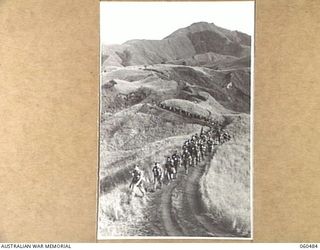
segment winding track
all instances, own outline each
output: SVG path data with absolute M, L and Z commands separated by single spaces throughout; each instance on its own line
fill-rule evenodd
M 181 167 L 178 174 L 178 178 L 168 185 L 164 185 L 162 189 L 155 192 L 149 195 L 149 205 L 146 210 L 147 216 L 149 220 L 144 226 L 149 236 L 171 236 L 206 237 L 236 237 L 238 236 L 226 230 L 223 226 L 218 224 L 211 218 L 206 215 L 202 205 L 200 190 L 200 179 L 205 172 L 210 163 L 211 156 L 206 159 L 197 166 L 189 168 L 189 174 L 185 175 L 183 170 Z
M 204 159 L 201 163 L 194 167 L 189 167 L 189 175 L 185 174 L 182 166 L 178 171 L 178 178 L 167 185 L 163 185 L 162 189 L 150 194 L 149 199 L 148 206 L 145 210 L 148 220 L 143 226 L 143 235 L 148 236 L 161 236 L 194 237 L 236 237 L 240 236 L 228 231 L 224 226 L 215 221 L 210 217 L 206 215 L 202 203 L 200 189 L 200 179 L 207 170 L 210 165 L 211 160 L 215 153 L 218 146 L 215 146 L 213 152 Z

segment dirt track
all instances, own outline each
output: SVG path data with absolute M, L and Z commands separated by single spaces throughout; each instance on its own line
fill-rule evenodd
M 201 176 L 205 173 L 212 157 L 206 157 L 208 158 L 195 167 L 190 167 L 188 176 L 184 173 L 184 169 L 180 168 L 178 172 L 178 178 L 168 185 L 164 185 L 162 189 L 148 195 L 149 197 L 149 205 L 146 210 L 148 220 L 144 225 L 144 234 L 151 236 L 173 236 L 204 237 L 237 237 L 237 235 L 227 231 L 223 226 L 218 224 L 211 218 L 206 215 L 202 205 L 199 186 Z

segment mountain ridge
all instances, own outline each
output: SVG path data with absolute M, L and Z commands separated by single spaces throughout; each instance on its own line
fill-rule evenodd
M 250 49 L 251 37 L 244 33 L 237 31 L 231 31 L 217 26 L 213 23 L 202 22 L 194 23 L 187 27 L 176 30 L 168 36 L 160 40 L 134 39 L 127 41 L 120 45 L 102 45 L 103 67 L 110 66 L 116 66 L 121 67 L 137 65 L 149 65 L 163 63 L 178 60 L 188 59 L 200 54 L 213 53 L 219 54 L 225 56 L 241 57 L 250 55 Z

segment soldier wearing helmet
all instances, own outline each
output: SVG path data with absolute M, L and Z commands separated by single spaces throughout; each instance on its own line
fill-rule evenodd
M 129 186 L 130 190 L 131 188 L 132 193 L 134 193 L 136 188 L 138 188 L 143 196 L 145 195 L 144 182 L 144 176 L 143 172 L 139 167 L 138 165 L 135 165 L 133 171 L 131 172 L 132 178 L 132 180 Z
M 155 163 L 152 169 L 154 180 L 154 191 L 156 191 L 157 187 L 158 183 L 159 185 L 161 190 L 162 186 L 163 175 L 162 168 L 160 166 L 159 162 L 155 162 Z

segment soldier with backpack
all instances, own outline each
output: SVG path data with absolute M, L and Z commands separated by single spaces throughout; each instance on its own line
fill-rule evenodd
M 165 172 L 166 172 L 165 174 L 169 182 L 173 180 L 174 178 L 175 180 L 175 175 L 176 171 L 175 173 L 174 163 L 171 157 L 169 157 L 171 156 L 167 157 L 167 160 L 165 164 Z
M 178 171 L 178 167 L 179 169 L 181 165 L 181 160 L 180 156 L 176 150 L 172 156 L 172 159 L 174 164 L 175 172 L 175 179 Z
M 228 132 L 224 132 L 222 136 L 223 136 L 223 140 L 225 141 L 229 141 L 231 138 L 230 134 Z
M 201 132 L 200 139 L 204 142 L 206 142 L 207 138 L 206 134 L 203 132 Z
M 221 144 L 221 138 L 222 140 L 221 135 L 220 129 L 217 129 L 216 131 L 216 135 L 217 143 L 220 144 Z
M 203 141 L 201 140 L 199 144 L 199 149 L 201 157 L 201 160 L 205 160 L 204 159 L 206 152 L 206 146 L 205 141 Z
M 161 190 L 162 186 L 162 182 L 163 176 L 162 168 L 161 168 L 159 163 L 157 162 L 155 162 L 155 164 L 152 170 L 154 179 L 154 191 L 156 191 L 158 183 L 160 187 Z
M 182 163 L 184 167 L 186 175 L 187 173 L 188 175 L 188 165 L 191 165 L 191 156 L 188 150 L 186 149 L 185 149 L 182 154 Z
M 207 145 L 209 154 L 211 154 L 213 149 L 213 141 L 209 136 L 208 142 L 207 140 Z
M 135 189 L 136 188 L 138 188 L 140 191 L 142 195 L 142 198 L 145 194 L 144 183 L 144 178 L 143 171 L 137 166 L 139 165 L 135 165 L 134 169 L 131 174 L 132 176 L 132 180 L 129 186 L 129 187 L 134 195 Z
M 198 165 L 198 164 L 200 161 L 200 151 L 199 144 L 197 143 L 193 143 L 191 150 L 192 164 L 193 166 Z

